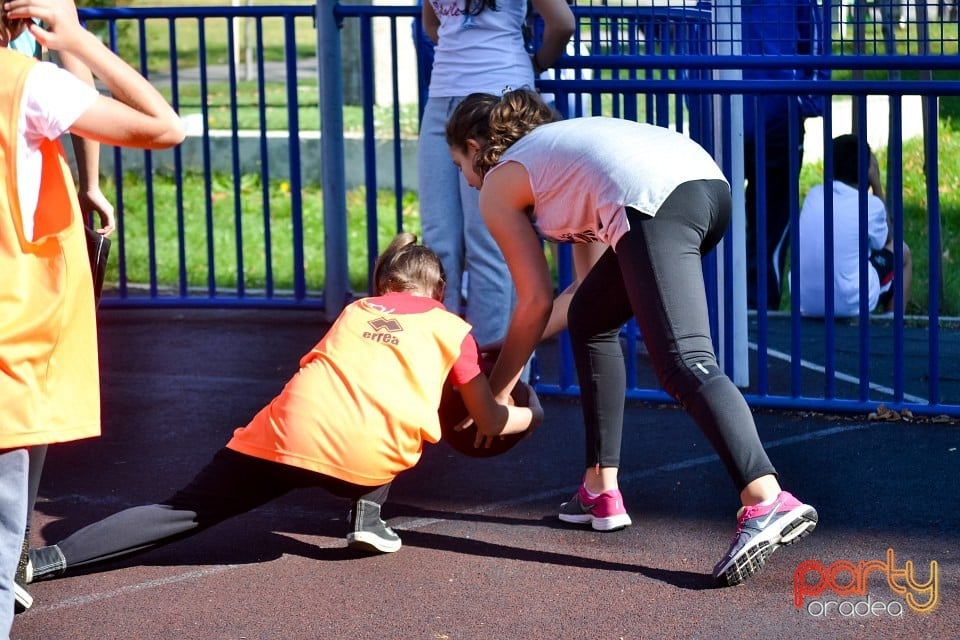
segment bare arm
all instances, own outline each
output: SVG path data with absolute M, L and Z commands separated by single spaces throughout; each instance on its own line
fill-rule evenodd
M 544 27 L 543 38 L 540 46 L 533 57 L 535 71 L 540 72 L 553 66 L 559 58 L 563 54 L 576 26 L 575 18 L 566 0 L 531 0 L 534 8 L 544 21 Z
M 572 244 L 572 252 L 575 280 L 569 285 L 554 299 L 552 312 L 540 340 L 547 340 L 567 328 L 567 314 L 572 298 L 580 284 L 600 257 L 610 247 L 602 243 L 591 243 L 589 244 Z
M 101 225 L 96 229 L 103 235 L 109 235 L 115 230 L 116 224 L 114 208 L 101 191 L 100 184 L 100 143 L 93 140 L 89 140 L 73 133 L 71 136 L 78 173 L 78 200 L 85 219 L 92 219 L 95 212 Z M 93 74 L 83 62 L 69 53 L 63 53 L 58 56 L 61 66 L 90 86 L 96 88 Z
M 505 403 L 509 391 L 519 378 L 526 363 L 543 334 L 553 307 L 553 285 L 547 262 L 538 237 L 526 213 L 533 201 L 526 170 L 518 163 L 507 163 L 485 179 L 480 195 L 480 209 L 485 223 L 504 256 L 517 292 L 517 300 L 498 359 L 490 374 L 490 385 L 498 400 Z
M 437 45 L 439 37 L 438 33 L 439 25 L 439 20 L 432 6 L 428 0 L 424 0 L 421 7 L 422 23 L 424 31 L 433 43 Z
M 477 427 L 479 433 L 488 437 L 520 433 L 530 428 L 536 428 L 543 420 L 543 411 L 535 392 L 527 385 L 529 406 L 523 407 L 498 403 L 494 397 L 485 374 L 480 374 L 468 383 L 459 386 L 459 390 L 465 406 Z
M 870 157 L 868 171 L 868 179 L 869 187 L 873 194 L 878 197 L 881 201 L 885 200 L 882 183 L 880 176 L 879 164 L 875 155 L 871 152 Z M 886 214 L 886 219 L 888 230 L 885 246 L 892 246 L 893 234 L 893 223 L 888 209 L 885 206 Z
M 601 243 L 592 243 L 588 244 L 572 244 L 572 252 L 575 280 L 568 285 L 554 300 L 549 319 L 541 337 L 541 341 L 550 339 L 567 328 L 567 313 L 574 294 L 589 271 L 604 252 L 609 249 L 608 245 Z M 480 346 L 481 353 L 498 352 L 502 349 L 502 341 L 497 341 Z
M 70 132 L 107 144 L 153 149 L 166 148 L 180 143 L 185 136 L 182 122 L 176 113 L 154 87 L 142 76 L 103 45 L 95 36 L 84 29 L 79 23 L 75 6 L 72 0 L 12 0 L 5 5 L 9 16 L 15 18 L 37 17 L 46 27 L 30 24 L 29 29 L 41 44 L 52 50 L 74 56 L 105 84 L 114 97 L 99 96 L 71 127 Z
M 879 164 L 875 155 L 871 153 L 870 158 L 870 162 L 868 170 L 868 178 L 869 186 L 873 193 L 882 200 L 885 200 L 882 183 L 880 176 Z

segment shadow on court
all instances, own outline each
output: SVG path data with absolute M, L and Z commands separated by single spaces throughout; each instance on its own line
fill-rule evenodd
M 489 459 L 469 459 L 441 444 L 427 447 L 420 465 L 398 479 L 383 513 L 405 541 L 398 554 L 366 557 L 345 548 L 347 504 L 320 491 L 301 491 L 198 535 L 88 573 L 31 585 L 35 606 L 16 620 L 12 637 L 21 640 L 83 638 L 325 638 L 471 639 L 768 638 L 787 634 L 797 638 L 949 638 L 960 628 L 960 515 L 955 498 L 960 471 L 960 429 L 954 423 L 869 423 L 865 416 L 841 417 L 757 411 L 758 428 L 785 487 L 818 509 L 821 523 L 810 537 L 773 555 L 764 571 L 740 588 L 713 589 L 709 574 L 734 533 L 737 496 L 713 451 L 683 411 L 673 407 L 629 403 L 625 421 L 621 485 L 634 525 L 620 532 L 602 533 L 558 522 L 555 509 L 574 492 L 583 466 L 580 408 L 574 399 L 542 398 L 547 417 L 543 428 L 505 455 Z M 34 523 L 34 544 L 53 542 L 82 526 L 122 508 L 163 499 L 186 482 L 262 406 L 276 394 L 326 328 L 317 313 L 299 311 L 195 310 L 100 310 L 104 429 L 102 438 L 51 447 Z

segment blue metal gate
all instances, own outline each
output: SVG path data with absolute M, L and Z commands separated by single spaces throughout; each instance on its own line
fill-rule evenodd
M 333 316 L 352 295 L 363 295 L 368 271 L 385 236 L 416 223 L 416 209 L 410 205 L 416 138 L 404 129 L 410 106 L 404 95 L 419 85 L 413 31 L 419 10 L 414 6 L 342 5 L 322 0 L 315 6 L 197 7 L 82 10 L 81 15 L 168 94 L 195 131 L 186 144 L 169 152 L 113 151 L 103 154 L 116 186 L 115 201 L 122 213 L 113 288 L 103 305 L 258 306 L 324 309 Z M 942 371 L 960 352 L 955 321 L 941 317 L 941 217 L 938 175 L 938 101 L 960 95 L 959 83 L 934 79 L 934 72 L 958 69 L 956 23 L 937 16 L 917 16 L 893 6 L 829 7 L 825 13 L 832 46 L 823 56 L 741 56 L 724 47 L 721 5 L 669 3 L 573 7 L 580 26 L 560 77 L 538 81 L 568 116 L 599 114 L 642 120 L 684 131 L 715 152 L 730 176 L 736 175 L 736 121 L 743 104 L 765 94 L 812 93 L 849 103 L 853 130 L 866 139 L 876 96 L 884 96 L 889 132 L 900 132 L 917 117 L 904 106 L 919 100 L 926 173 L 927 247 L 913 247 L 929 257 L 928 310 L 921 316 L 877 318 L 864 309 L 855 323 L 806 320 L 799 315 L 795 286 L 787 311 L 748 313 L 744 333 L 736 334 L 737 317 L 735 271 L 736 224 L 721 249 L 705 261 L 718 352 L 753 406 L 832 411 L 868 411 L 882 403 L 918 413 L 960 416 L 960 383 Z M 887 187 L 896 238 L 903 239 L 903 138 L 892 134 L 887 147 Z M 634 327 L 626 326 L 631 398 L 670 402 L 646 370 Z M 772 66 L 842 72 L 850 79 L 822 81 L 741 80 L 737 72 Z M 572 368 L 562 361 L 558 380 L 540 380 L 540 390 L 549 393 L 577 393 Z M 818 143 L 825 152 L 842 125 L 828 109 Z M 245 124 L 237 98 L 241 87 L 259 107 L 258 121 Z M 350 100 L 360 115 L 356 134 L 344 135 L 344 107 Z M 347 222 L 347 198 L 361 197 L 366 220 Z M 170 54 L 161 63 L 147 53 L 159 30 Z M 133 176 L 145 210 L 123 207 Z M 226 55 L 212 47 L 207 33 L 226 27 Z M 185 64 L 178 55 L 188 38 L 197 58 Z M 228 94 L 225 108 L 214 111 L 211 91 Z M 282 125 L 268 123 L 270 109 L 285 112 Z M 796 229 L 800 193 L 788 205 Z M 237 55 L 242 32 L 251 58 Z M 749 352 L 747 364 L 736 362 L 735 352 Z M 790 259 L 796 273 L 796 233 Z M 322 214 L 310 209 L 322 197 Z

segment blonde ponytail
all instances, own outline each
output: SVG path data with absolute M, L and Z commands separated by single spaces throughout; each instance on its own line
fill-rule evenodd
M 392 292 L 414 291 L 418 290 L 426 292 L 435 300 L 442 301 L 445 285 L 445 275 L 441 262 L 434 252 L 425 246 L 417 244 L 417 236 L 407 232 L 400 232 L 377 259 L 373 273 L 374 295 L 382 295 Z

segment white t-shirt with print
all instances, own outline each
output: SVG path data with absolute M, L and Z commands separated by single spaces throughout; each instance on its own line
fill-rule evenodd
M 531 60 L 524 46 L 522 31 L 527 10 L 527 0 L 501 0 L 497 2 L 497 10 L 486 8 L 477 15 L 467 15 L 464 10 L 464 0 L 428 0 L 439 20 L 438 42 L 435 48 L 429 91 L 430 98 L 459 97 L 478 92 L 499 95 L 507 88 L 516 89 L 534 86 L 534 75 Z

